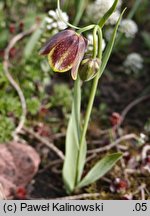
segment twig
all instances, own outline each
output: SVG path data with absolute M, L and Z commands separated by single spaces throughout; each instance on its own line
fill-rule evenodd
M 0 200 L 6 200 L 6 198 L 2 184 L 0 182 Z
M 124 176 L 128 183 L 128 175 L 126 171 L 125 173 L 125 169 L 126 167 L 124 158 L 122 157 L 120 160 L 122 171 Z M 119 153 L 121 150 L 117 144 L 116 148 Z
M 82 194 L 71 196 L 69 196 L 56 198 L 53 199 L 60 200 L 76 200 L 85 199 L 93 197 L 96 198 L 100 196 L 100 194 L 98 193 L 92 193 L 90 194 Z
M 145 191 L 144 191 L 146 187 L 146 185 L 145 184 L 141 184 L 135 192 L 133 192 L 133 195 L 135 195 L 139 193 L 140 192 L 141 192 L 141 196 L 142 200 L 145 200 Z
M 119 146 L 118 144 L 119 149 L 123 151 L 127 151 L 128 149 L 128 147 L 120 144 Z
M 88 151 L 88 153 L 99 153 L 105 151 L 107 151 L 119 144 L 120 142 L 132 139 L 138 139 L 137 135 L 133 134 L 128 134 L 126 135 L 125 135 L 119 138 L 115 141 L 106 146 L 94 149 Z
M 141 172 L 141 171 L 137 169 L 133 169 L 129 168 L 131 169 L 128 168 L 124 170 L 126 171 L 125 172 L 128 174 L 140 174 Z
M 147 192 L 148 198 L 150 196 L 150 192 L 146 187 L 145 190 L 146 194 Z
M 60 174 L 58 175 L 62 174 L 62 169 L 58 169 L 57 166 L 53 166 L 51 169 L 52 172 L 56 174 Z
M 13 134 L 14 139 L 21 130 L 24 124 L 26 117 L 27 111 L 25 98 L 23 93 L 18 83 L 14 80 L 9 71 L 9 53 L 11 49 L 12 48 L 13 48 L 16 43 L 24 37 L 34 32 L 37 27 L 37 25 L 34 25 L 28 30 L 24 32 L 22 32 L 12 38 L 9 43 L 6 49 L 5 50 L 4 55 L 4 59 L 3 63 L 4 73 L 7 78 L 13 87 L 17 92 L 20 99 L 21 104 L 22 108 L 22 114 L 20 118 L 20 120 L 17 127 L 16 128 Z
M 142 187 L 141 190 L 141 200 L 145 200 L 145 187 Z
M 150 95 L 145 95 L 147 96 L 143 96 L 141 97 L 136 99 L 127 105 L 123 111 L 122 111 L 120 115 L 121 116 L 120 120 L 121 119 L 119 123 L 111 128 L 104 130 L 101 131 L 102 136 L 103 135 L 109 133 L 110 130 L 115 130 L 119 128 L 122 124 L 124 121 L 126 116 L 131 109 L 138 104 L 144 101 L 149 99 L 150 97 Z
M 88 158 L 87 156 L 86 163 L 87 163 L 96 157 L 97 155 L 98 154 L 95 153 L 91 154 Z
M 145 160 L 147 156 L 148 152 L 149 150 L 150 152 L 150 145 L 146 145 L 145 147 L 144 145 L 141 155 L 142 160 Z
M 59 139 L 63 137 L 65 137 L 65 133 L 56 133 L 58 134 L 54 134 L 53 139 Z
M 125 109 L 122 111 L 121 115 L 122 119 L 120 123 L 117 125 L 120 126 L 121 125 L 125 118 L 127 114 L 133 107 L 142 102 L 145 100 L 148 100 L 150 97 L 150 95 L 145 95 L 147 96 L 143 96 L 141 97 L 136 99 L 127 105 Z
M 42 169 L 37 172 L 41 174 L 42 173 L 51 167 L 52 167 L 59 164 L 59 165 L 62 164 L 63 160 L 62 162 L 62 159 L 59 159 L 52 161 Z
M 25 127 L 23 127 L 23 130 L 31 135 L 42 143 L 46 145 L 48 147 L 54 152 L 58 155 L 57 156 L 63 160 L 64 160 L 65 157 L 64 156 L 63 152 L 59 149 L 52 143 L 51 143 L 46 139 L 42 137 L 36 133 L 31 129 L 29 129 Z

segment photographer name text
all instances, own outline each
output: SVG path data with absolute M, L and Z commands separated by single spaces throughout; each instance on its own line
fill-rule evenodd
M 24 202 L 20 203 L 20 211 L 23 212 L 25 211 L 30 212 L 44 212 L 48 211 L 59 212 L 77 212 L 81 211 L 82 212 L 100 212 L 104 210 L 104 206 L 103 203 L 97 203 L 99 202 L 92 204 L 71 204 L 67 202 L 63 204 L 58 203 L 60 202 L 52 203 L 48 203 L 43 205 L 39 204 L 33 205 L 35 204 L 30 205 L 32 204 L 22 203 Z

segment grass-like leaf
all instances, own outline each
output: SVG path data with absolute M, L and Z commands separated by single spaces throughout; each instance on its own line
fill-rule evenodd
M 76 174 L 77 168 L 77 164 L 79 148 L 80 132 L 80 106 L 81 98 L 80 85 L 80 81 L 78 78 L 75 82 L 74 98 L 72 108 L 72 112 L 70 118 L 66 135 L 65 152 L 65 159 L 63 169 L 63 178 L 66 189 L 68 193 L 71 193 L 74 189 L 76 182 L 77 172 Z
M 116 153 L 109 155 L 105 156 L 105 157 L 95 164 L 95 165 L 88 173 L 78 185 L 77 187 L 80 188 L 88 185 L 94 182 L 100 178 L 108 172 L 121 157 L 123 155 L 120 153 Z
M 25 47 L 24 52 L 24 56 L 26 59 L 30 57 L 32 54 L 33 50 L 37 45 L 37 41 L 38 43 L 39 39 L 41 36 L 43 32 L 45 25 L 45 20 L 42 21 L 44 22 L 42 22 L 40 27 L 32 34 Z
M 77 170 L 78 168 L 77 173 L 77 182 L 76 183 L 80 182 L 84 167 L 86 159 L 87 148 L 87 144 L 85 139 L 84 141 L 84 145 L 80 146 L 79 152 L 80 150 L 78 161 L 79 159 L 78 164 Z
M 105 69 L 109 59 L 112 52 L 112 51 L 114 44 L 118 28 L 123 15 L 126 9 L 126 7 L 121 14 L 117 22 L 113 32 L 111 36 L 111 38 L 107 46 L 103 55 L 102 62 L 100 70 L 100 74 L 99 76 L 100 78 Z
M 115 10 L 118 3 L 118 0 L 115 0 L 112 6 L 104 15 L 100 20 L 98 24 L 101 28 L 103 27 L 108 19 L 112 14 Z

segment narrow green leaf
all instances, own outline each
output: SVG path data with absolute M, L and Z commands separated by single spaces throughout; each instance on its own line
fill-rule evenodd
M 66 136 L 65 151 L 65 159 L 63 169 L 63 178 L 66 189 L 68 192 L 69 193 L 73 191 L 75 185 L 76 173 L 76 167 L 78 155 L 78 146 L 79 146 L 77 130 L 76 129 L 75 122 L 74 107 L 72 110 L 72 114 L 71 114 L 69 122 Z
M 141 34 L 143 38 L 144 42 L 148 49 L 150 49 L 150 33 L 149 33 L 145 31 L 144 30 Z
M 135 1 L 132 8 L 131 9 L 127 17 L 127 19 L 132 19 L 134 15 L 140 6 L 140 5 L 142 2 L 142 0 L 135 0 Z
M 79 6 L 83 0 L 74 0 L 74 5 L 76 9 L 76 12 L 77 10 L 79 7 Z
M 102 28 L 108 19 L 112 14 L 115 10 L 118 3 L 118 0 L 115 0 L 112 6 L 104 15 L 100 20 L 98 24 L 100 27 L 101 28 Z
M 41 24 L 41 25 L 31 36 L 25 47 L 24 52 L 24 56 L 26 59 L 30 57 L 32 54 L 33 50 L 37 44 L 37 43 L 43 32 L 43 31 L 45 24 L 45 19 Z
M 126 9 L 126 7 L 121 14 L 117 22 L 113 32 L 110 40 L 107 46 L 103 55 L 101 68 L 100 69 L 100 78 L 105 69 L 111 54 L 114 44 L 118 28 L 123 15 Z
M 70 193 L 74 190 L 76 181 L 77 171 L 77 163 L 79 150 L 80 130 L 80 107 L 81 97 L 80 86 L 80 82 L 79 77 L 75 82 L 74 98 L 72 108 L 72 112 L 70 118 L 66 135 L 65 152 L 65 159 L 63 169 L 63 178 L 66 189 L 68 193 Z
M 76 15 L 74 21 L 74 25 L 78 25 L 78 24 L 81 19 L 83 13 L 87 4 L 88 4 L 88 0 L 75 0 L 74 3 L 74 4 L 76 8 Z
M 120 153 L 113 153 L 115 154 L 108 155 L 106 156 L 94 165 L 94 166 L 83 179 L 78 185 L 77 187 L 80 188 L 90 184 L 94 182 L 100 178 L 108 172 L 115 164 L 121 157 L 123 155 Z
M 77 183 L 80 182 L 84 167 L 86 159 L 87 148 L 86 139 L 84 142 L 84 145 L 80 146 L 80 150 L 78 151 L 80 151 L 79 156 L 78 166 L 77 177 Z

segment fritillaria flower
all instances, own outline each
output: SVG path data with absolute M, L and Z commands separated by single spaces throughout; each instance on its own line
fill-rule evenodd
M 52 37 L 49 41 L 47 41 L 43 48 L 40 50 L 40 54 L 43 55 L 48 55 L 48 59 L 50 66 L 54 72 L 65 72 L 71 69 L 71 75 L 74 80 L 77 78 L 77 74 L 80 63 L 84 55 L 85 51 L 87 47 L 87 40 L 81 35 L 72 30 L 65 30 L 59 33 L 58 33 Z

